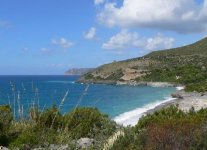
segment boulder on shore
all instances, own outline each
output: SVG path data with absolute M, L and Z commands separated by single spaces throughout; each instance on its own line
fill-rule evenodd
M 174 98 L 183 99 L 183 96 L 179 93 L 174 93 L 170 95 Z

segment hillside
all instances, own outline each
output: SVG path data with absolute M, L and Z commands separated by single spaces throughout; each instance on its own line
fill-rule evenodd
M 65 75 L 82 75 L 88 72 L 94 70 L 91 68 L 71 68 L 73 69 L 69 69 L 69 70 L 65 72 Z
M 130 59 L 125 61 L 115 62 L 101 66 L 86 74 L 80 79 L 80 82 L 110 83 L 116 83 L 117 81 L 132 82 L 169 82 L 175 84 L 182 84 L 186 85 L 186 91 L 193 91 L 195 90 L 200 92 L 207 91 L 207 75 L 206 71 L 207 63 L 207 37 L 195 43 L 182 47 L 165 50 L 159 51 L 155 51 L 149 54 L 142 57 Z

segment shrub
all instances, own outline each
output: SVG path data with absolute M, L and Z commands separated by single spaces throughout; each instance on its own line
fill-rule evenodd
M 37 109 L 39 108 L 34 108 L 30 109 L 30 121 L 31 121 L 41 128 L 50 128 L 57 129 L 61 127 L 62 125 L 62 116 L 59 111 L 57 107 L 54 105 L 50 108 L 49 108 L 42 112 Z
M 2 105 L 4 106 L 0 106 L 0 145 L 6 146 L 7 144 L 8 146 L 9 138 L 9 130 L 11 126 L 11 121 L 12 123 L 13 117 L 12 112 L 10 106 L 6 105 Z
M 139 143 L 140 147 L 143 147 L 143 149 L 158 149 L 162 150 L 167 149 L 204 149 L 207 145 L 206 141 L 207 133 L 207 127 L 206 129 L 207 121 L 207 109 L 199 111 L 200 112 L 195 112 L 193 108 L 188 112 L 186 113 L 178 109 L 178 106 L 171 106 L 161 110 L 154 113 L 141 118 L 137 125 L 136 125 L 134 129 L 135 135 L 138 135 L 140 140 Z
M 71 144 L 71 140 L 82 138 L 84 137 L 95 138 L 98 140 L 102 141 L 109 137 L 114 132 L 116 128 L 116 124 L 108 118 L 108 116 L 101 113 L 95 108 L 78 108 L 71 112 L 65 115 L 61 115 L 56 106 L 51 107 L 41 113 L 37 108 L 30 109 L 30 120 L 25 120 L 24 125 L 17 121 L 16 124 L 20 126 L 20 129 L 17 135 L 9 144 L 11 148 L 30 149 L 41 146 L 47 148 L 51 144 Z M 100 149 L 100 142 L 99 147 Z M 14 129 L 17 130 L 17 128 Z
M 58 132 L 52 129 L 42 128 L 38 127 L 40 126 L 27 125 L 29 126 L 25 126 L 21 133 L 18 136 L 14 141 L 11 141 L 10 146 L 11 149 L 18 148 L 23 150 L 25 149 L 29 149 L 36 148 L 40 146 L 44 147 L 48 147 L 50 145 L 48 144 L 53 144 L 58 143 L 57 138 L 59 134 Z
M 101 134 L 110 136 L 115 130 L 116 127 L 114 122 L 109 119 L 108 116 L 101 113 L 95 108 L 78 108 L 73 111 L 65 116 L 64 119 L 65 124 L 73 139 L 74 138 L 89 137 L 93 138 L 98 135 Z

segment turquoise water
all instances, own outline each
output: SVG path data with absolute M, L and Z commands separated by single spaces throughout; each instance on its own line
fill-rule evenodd
M 74 82 L 80 77 L 78 76 L 0 76 L 0 104 L 6 104 L 10 103 L 14 107 L 14 97 L 16 98 L 16 107 L 17 105 L 18 94 L 19 96 L 20 104 L 25 108 L 27 108 L 33 104 L 39 104 L 40 107 L 48 107 L 54 104 L 59 105 L 67 91 L 69 91 L 67 96 L 61 109 L 63 113 L 71 111 L 76 105 L 81 106 L 93 107 L 97 107 L 101 111 L 108 114 L 112 118 L 119 116 L 124 113 L 134 110 L 138 108 L 143 108 L 147 105 L 152 104 L 157 104 L 170 97 L 170 94 L 176 90 L 174 87 L 160 87 L 138 86 L 126 86 L 104 85 L 92 84 L 88 85 L 84 84 L 78 84 Z

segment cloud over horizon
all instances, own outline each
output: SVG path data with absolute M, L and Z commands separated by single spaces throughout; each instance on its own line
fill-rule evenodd
M 189 33 L 202 33 L 207 31 L 207 0 L 205 0 L 199 3 L 195 0 L 137 0 L 124 0 L 120 7 L 114 2 L 107 2 L 102 9 L 97 15 L 99 22 L 109 27 L 114 27 L 116 26 L 122 28 L 147 28 L 163 30 L 171 31 L 184 34 Z

